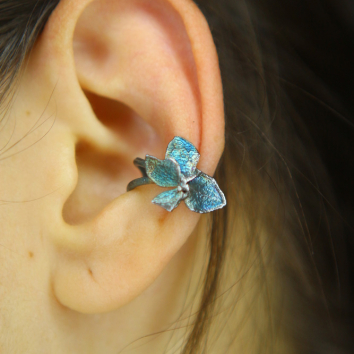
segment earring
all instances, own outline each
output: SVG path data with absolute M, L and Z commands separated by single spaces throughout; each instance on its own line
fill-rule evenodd
M 163 192 L 155 197 L 151 202 L 162 207 L 170 212 L 177 207 L 183 199 L 188 208 L 192 211 L 200 213 L 207 213 L 222 208 L 226 205 L 226 200 L 215 179 L 209 176 L 196 168 L 200 155 L 194 145 L 185 139 L 177 136 L 168 145 L 164 160 L 160 160 L 150 155 L 146 155 L 146 159 L 136 158 L 134 161 L 134 165 L 139 168 L 143 176 L 130 182 L 127 187 L 127 192 L 139 186 L 154 183 L 161 187 L 173 187 L 175 188 Z

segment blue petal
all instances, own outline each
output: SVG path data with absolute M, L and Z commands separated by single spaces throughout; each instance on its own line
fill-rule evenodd
M 201 172 L 198 176 L 189 182 L 189 196 L 185 200 L 186 206 L 191 210 L 200 213 L 205 213 L 210 212 L 214 210 L 219 209 L 226 205 L 226 201 L 225 197 L 223 193 L 216 182 L 213 178 Z
M 182 173 L 188 180 L 195 176 L 196 172 L 196 167 L 199 160 L 200 155 L 199 153 L 193 144 L 183 138 L 179 137 L 175 137 L 169 144 L 167 148 L 165 158 L 172 158 L 176 160 L 180 167 Z
M 158 185 L 162 187 L 175 187 L 179 184 L 181 176 L 180 168 L 176 161 L 170 159 L 160 160 L 152 156 L 146 155 L 145 165 L 146 167 L 146 172 L 149 178 Z
M 168 211 L 171 211 L 178 206 L 183 196 L 183 192 L 176 190 L 178 189 L 172 189 L 174 190 L 170 190 L 163 192 L 157 196 L 152 200 L 152 203 L 156 204 L 162 207 Z

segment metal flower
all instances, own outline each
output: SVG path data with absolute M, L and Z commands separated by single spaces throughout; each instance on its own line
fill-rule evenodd
M 162 187 L 174 187 L 176 188 L 161 193 L 151 201 L 169 211 L 173 211 L 183 199 L 189 209 L 195 212 L 202 213 L 210 212 L 225 206 L 226 202 L 225 196 L 214 179 L 196 168 L 200 155 L 194 145 L 185 139 L 180 137 L 175 137 L 169 144 L 166 151 L 165 160 L 160 160 L 150 155 L 146 155 L 145 166 L 146 174 L 151 181 Z

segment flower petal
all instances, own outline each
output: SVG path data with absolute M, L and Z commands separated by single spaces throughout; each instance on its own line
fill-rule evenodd
M 171 159 L 160 160 L 150 155 L 146 155 L 145 165 L 146 167 L 146 172 L 149 178 L 158 185 L 162 187 L 174 187 L 178 186 L 181 177 L 181 173 L 180 168 L 177 162 Z
M 198 176 L 189 182 L 189 196 L 185 200 L 186 206 L 191 210 L 200 213 L 205 213 L 213 211 L 221 208 L 226 205 L 226 201 L 225 197 L 223 193 L 216 182 L 213 178 L 201 172 Z
M 182 174 L 189 180 L 195 176 L 196 172 L 196 167 L 199 160 L 200 155 L 199 153 L 193 144 L 183 138 L 179 137 L 175 137 L 169 144 L 167 148 L 165 158 L 172 158 L 176 160 L 180 167 Z
M 168 211 L 171 211 L 178 206 L 183 196 L 183 192 L 176 190 L 178 189 L 173 189 L 161 193 L 155 197 L 152 201 L 152 203 L 156 204 L 162 207 Z

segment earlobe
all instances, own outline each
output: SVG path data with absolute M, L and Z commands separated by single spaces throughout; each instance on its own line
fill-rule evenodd
M 58 121 L 69 132 L 73 140 L 70 149 L 83 143 L 86 148 L 106 158 L 111 153 L 120 161 L 132 161 L 138 151 L 163 159 L 168 144 L 174 136 L 182 136 L 193 143 L 202 154 L 198 167 L 212 176 L 222 152 L 224 129 L 222 90 L 216 54 L 209 29 L 203 16 L 192 2 L 185 0 L 156 0 L 81 1 L 75 6 L 71 1 L 62 0 L 38 41 L 29 69 L 47 60 L 46 69 L 53 78 L 57 75 L 56 99 L 59 106 Z M 134 299 L 153 282 L 186 241 L 200 218 L 182 204 L 171 214 L 151 202 L 161 191 L 157 186 L 147 185 L 123 194 L 85 220 L 73 226 L 56 216 L 56 229 L 48 231 L 57 256 L 51 273 L 54 293 L 59 302 L 69 308 L 84 313 L 96 313 L 115 309 Z M 78 182 L 75 190 L 67 190 L 59 209 L 67 214 L 79 207 L 77 200 L 91 202 L 84 194 L 91 187 L 80 188 L 80 181 L 96 173 L 97 165 L 82 169 L 77 158 Z M 148 143 L 143 141 L 138 148 L 132 135 L 137 129 L 123 131 L 123 126 L 107 120 L 131 119 L 135 111 L 141 119 L 138 124 L 150 125 L 159 138 L 149 145 L 153 150 L 147 150 Z M 111 183 L 126 183 L 126 179 L 117 173 Z M 105 177 L 95 180 L 95 188 L 106 183 Z M 122 105 L 129 114 L 121 117 Z M 137 172 L 131 172 L 130 179 L 137 177 Z M 106 119 L 99 118 L 104 111 Z M 94 159 L 85 159 L 89 165 Z

